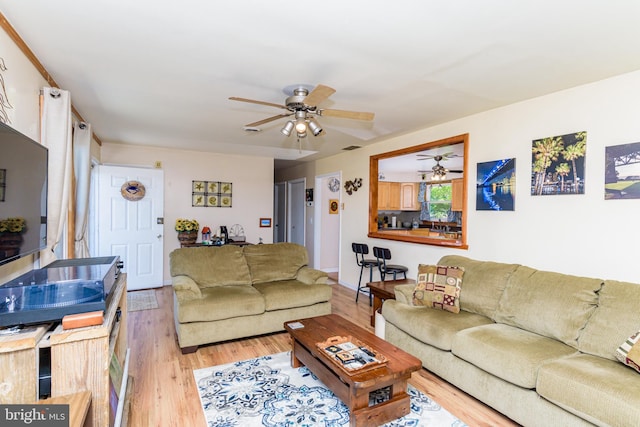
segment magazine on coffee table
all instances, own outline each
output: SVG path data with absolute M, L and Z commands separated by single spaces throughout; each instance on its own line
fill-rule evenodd
M 384 356 L 368 346 L 350 336 L 349 337 L 335 336 L 325 341 L 316 344 L 338 367 L 349 373 L 359 373 L 385 366 L 387 361 Z

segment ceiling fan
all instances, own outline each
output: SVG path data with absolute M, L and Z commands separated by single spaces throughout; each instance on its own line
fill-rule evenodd
M 288 137 L 295 128 L 298 138 L 305 138 L 308 130 L 316 137 L 324 131 L 319 123 L 315 120 L 315 116 L 322 116 L 343 118 L 372 121 L 375 113 L 319 108 L 318 105 L 327 99 L 335 92 L 333 88 L 320 84 L 309 91 L 310 86 L 300 85 L 287 87 L 284 91 L 292 94 L 286 98 L 284 105 L 238 97 L 229 97 L 230 100 L 250 103 L 269 106 L 287 110 L 287 112 L 245 125 L 245 128 L 254 128 L 266 123 L 283 118 L 293 116 L 281 129 L 281 133 Z
M 419 160 L 432 159 L 436 161 L 436 164 L 432 167 L 431 171 L 425 170 L 420 170 L 417 172 L 422 173 L 423 180 L 425 177 L 425 173 L 432 172 L 431 179 L 433 181 L 438 181 L 446 179 L 446 174 L 449 172 L 459 173 L 463 173 L 463 170 L 450 170 L 441 165 L 439 161 L 445 161 L 451 158 L 458 157 L 460 156 L 451 152 L 440 155 L 418 154 Z

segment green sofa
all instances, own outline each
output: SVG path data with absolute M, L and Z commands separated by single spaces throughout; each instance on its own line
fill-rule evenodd
M 289 320 L 330 314 L 332 289 L 327 283 L 327 273 L 308 267 L 308 256 L 305 247 L 292 243 L 249 245 L 243 247 L 231 245 L 219 247 L 191 247 L 174 250 L 170 255 L 170 269 L 174 294 L 174 320 L 179 345 L 183 353 L 195 352 L 199 345 L 252 336 L 284 330 L 284 323 Z
M 442 258 L 437 265 L 464 267 L 459 301 L 460 313 L 413 305 L 413 285 L 396 286 L 396 300 L 385 300 L 381 311 L 385 321 L 385 339 L 421 359 L 425 368 L 524 426 L 640 426 L 640 374 L 616 360 L 615 351 L 629 337 L 640 329 L 640 285 L 611 280 L 593 279 L 537 270 L 526 266 L 474 260 L 460 256 L 449 255 Z

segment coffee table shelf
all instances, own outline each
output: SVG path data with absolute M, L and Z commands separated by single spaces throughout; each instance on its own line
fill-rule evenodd
M 312 372 L 347 405 L 350 411 L 350 423 L 351 427 L 380 425 L 404 416 L 410 412 L 410 398 L 407 392 L 407 381 L 413 372 L 422 368 L 420 360 L 338 315 L 331 314 L 325 316 L 303 319 L 285 323 L 285 327 L 292 339 L 291 365 L 295 368 L 305 365 Z M 350 372 L 340 369 L 327 353 L 316 345 L 333 336 L 350 336 L 386 358 L 387 363 L 375 369 Z M 389 387 L 389 399 L 369 407 L 369 393 Z

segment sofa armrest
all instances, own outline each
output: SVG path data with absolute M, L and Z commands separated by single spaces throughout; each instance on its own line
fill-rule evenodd
M 178 297 L 178 301 L 184 301 L 196 299 L 201 299 L 202 295 L 200 289 L 198 285 L 194 280 L 189 277 L 185 275 L 180 275 L 172 277 L 172 284 L 177 297 Z
M 327 284 L 328 274 L 325 272 L 305 266 L 303 266 L 298 270 L 296 279 L 301 282 L 305 284 Z
M 394 291 L 396 300 L 402 303 L 409 305 L 413 305 L 413 293 L 415 288 L 415 284 L 406 284 L 402 285 L 395 286 Z

